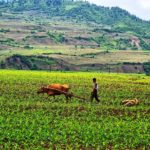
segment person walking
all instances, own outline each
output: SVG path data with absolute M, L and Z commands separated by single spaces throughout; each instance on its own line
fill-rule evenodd
M 93 90 L 91 94 L 91 102 L 92 102 L 94 98 L 97 102 L 101 102 L 100 101 L 98 97 L 98 85 L 96 79 L 97 78 L 93 78 Z

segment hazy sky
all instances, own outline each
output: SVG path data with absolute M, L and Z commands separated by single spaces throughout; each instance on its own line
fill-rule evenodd
M 143 19 L 150 20 L 150 0 L 88 0 L 89 2 L 99 4 L 97 5 L 108 6 L 118 6 L 129 11 L 132 14 L 134 14 L 139 17 Z

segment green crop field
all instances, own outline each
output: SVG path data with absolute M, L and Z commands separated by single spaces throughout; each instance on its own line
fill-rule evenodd
M 0 149 L 71 149 L 87 149 L 92 150 L 96 149 L 100 150 L 107 149 L 127 149 L 150 150 L 150 109 L 149 105 L 150 95 L 150 78 L 144 75 L 126 74 L 87 73 L 78 72 L 78 73 L 71 72 L 67 73 L 63 72 L 49 72 L 27 71 L 23 71 L 1 70 L 0 73 Z M 47 85 L 52 83 L 68 83 L 71 87 L 71 92 L 79 96 L 86 98 L 86 101 L 81 101 L 75 98 L 66 103 L 64 96 L 59 96 L 55 99 L 46 95 L 38 95 L 37 90 L 43 85 Z M 93 76 L 97 78 L 99 85 L 99 95 L 101 100 L 100 104 L 94 101 L 91 103 L 89 99 L 92 87 L 92 80 Z M 141 101 L 138 106 L 130 107 L 121 106 L 120 103 L 122 100 L 136 98 Z

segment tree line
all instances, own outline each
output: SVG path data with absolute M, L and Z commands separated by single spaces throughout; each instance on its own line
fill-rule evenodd
M 19 8 L 23 9 L 27 9 L 33 7 L 39 8 L 54 7 L 61 7 L 63 3 L 69 1 L 67 2 L 71 1 L 69 2 L 74 2 L 74 0 L 0 0 L 0 7 L 5 6 L 16 9 Z

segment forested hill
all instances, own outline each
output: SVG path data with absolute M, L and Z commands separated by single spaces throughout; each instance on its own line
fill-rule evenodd
M 98 23 L 113 25 L 119 22 L 128 23 L 132 24 L 135 23 L 135 25 L 140 25 L 142 24 L 146 26 L 146 25 L 150 25 L 150 22 L 146 21 L 144 21 L 124 10 L 120 8 L 116 7 L 111 7 L 113 8 L 99 6 L 92 4 L 90 4 L 87 2 L 76 0 L 0 0 L 0 6 L 1 10 L 23 11 L 37 10 L 42 10 L 46 12 L 44 13 L 49 13 L 53 12 L 54 13 L 50 15 L 57 15 L 69 17 L 77 18 L 81 20 L 85 20 Z
M 28 12 L 28 11 L 41 12 L 46 15 L 44 16 L 55 17 L 59 17 L 62 19 L 68 20 L 72 19 L 74 21 L 78 23 L 82 23 L 83 22 L 87 24 L 92 23 L 100 25 L 104 27 L 104 29 L 98 27 L 93 30 L 97 33 L 100 32 L 106 32 L 112 34 L 110 35 L 114 34 L 115 37 L 119 35 L 120 34 L 125 33 L 121 40 L 119 40 L 123 48 L 113 46 L 109 46 L 109 48 L 118 49 L 126 49 L 128 47 L 131 49 L 142 49 L 149 50 L 150 48 L 150 23 L 149 21 L 145 21 L 139 18 L 120 8 L 116 7 L 109 8 L 107 7 L 98 6 L 93 4 L 89 4 L 88 2 L 76 0 L 4 0 L 0 0 L 0 16 L 3 16 L 4 11 L 5 12 Z M 92 40 L 99 44 L 102 40 L 103 42 L 107 41 L 108 37 L 103 36 L 101 40 L 101 38 L 96 39 L 90 38 L 90 40 Z M 132 45 L 126 44 L 130 42 L 128 41 L 131 41 Z M 131 40 L 129 36 L 133 38 Z

